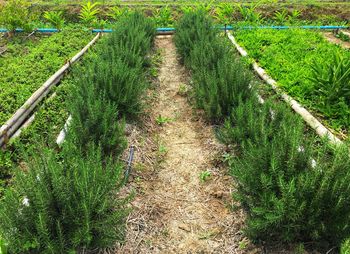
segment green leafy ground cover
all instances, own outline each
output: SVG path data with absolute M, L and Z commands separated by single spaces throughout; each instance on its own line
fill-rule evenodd
M 29 127 L 23 130 L 20 136 L 9 143 L 6 149 L 0 151 L 0 196 L 2 196 L 3 191 L 11 177 L 13 169 L 24 159 L 22 155 L 24 153 L 34 149 L 41 143 L 45 143 L 49 147 L 56 148 L 56 139 L 64 124 L 69 115 L 67 109 L 67 99 L 74 84 L 74 78 L 71 72 L 61 80 L 59 85 L 54 87 L 46 100 L 36 109 L 35 119 Z M 80 69 L 83 73 L 84 69 L 93 58 L 99 45 L 104 38 L 98 41 L 92 48 L 90 48 L 88 53 L 84 55 L 82 60 L 75 64 L 71 69 Z
M 1 58 L 0 57 L 0 62 L 4 62 L 4 58 L 24 56 L 29 52 L 31 48 L 33 48 L 40 43 L 40 40 L 43 39 L 42 36 L 32 36 L 28 38 L 25 38 L 29 35 L 25 34 L 18 34 L 17 36 L 9 38 L 4 38 L 0 39 L 0 47 L 4 52 Z
M 259 63 L 278 83 L 289 94 L 305 105 L 326 121 L 327 124 L 336 130 L 346 133 L 348 133 L 350 124 L 350 112 L 349 91 L 350 87 L 349 78 L 341 80 L 339 86 L 334 85 L 340 78 L 333 74 L 335 80 L 324 86 L 310 79 L 314 76 L 314 67 L 319 68 L 326 68 L 327 65 L 334 65 L 333 61 L 335 55 L 339 56 L 345 59 L 350 59 L 350 52 L 337 45 L 332 44 L 326 41 L 320 33 L 299 29 L 276 31 L 278 30 L 239 30 L 235 34 L 239 43 L 247 49 L 249 55 Z M 347 75 L 344 71 L 341 75 Z M 328 72 L 324 74 L 328 77 Z
M 39 87 L 67 61 L 86 45 L 93 36 L 90 32 L 86 32 L 82 31 L 81 27 L 68 27 L 61 32 L 46 38 L 44 38 L 34 44 L 29 43 L 26 50 L 21 50 L 19 55 L 15 54 L 8 57 L 0 58 L 0 71 L 2 74 L 0 77 L 0 125 L 2 125 Z

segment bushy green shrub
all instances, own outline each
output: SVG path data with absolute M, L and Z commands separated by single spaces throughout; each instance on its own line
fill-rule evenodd
M 217 35 L 216 31 L 213 28 L 213 22 L 208 18 L 207 14 L 203 11 L 199 11 L 195 12 L 188 12 L 183 15 L 181 19 L 177 22 L 176 26 L 176 33 L 174 39 L 175 44 L 178 52 L 182 59 L 185 60 L 189 57 L 190 53 L 193 49 L 194 45 L 196 45 L 199 41 L 204 40 L 208 42 L 212 41 Z
M 104 154 L 114 154 L 117 158 L 123 152 L 126 147 L 126 141 L 124 133 L 124 121 L 119 119 L 119 113 L 117 107 L 114 103 L 107 99 L 104 92 L 97 87 L 94 86 L 94 81 L 85 79 L 84 82 L 80 82 L 72 94 L 69 104 L 72 119 L 69 129 L 70 137 L 73 139 L 75 144 L 86 149 L 93 143 L 96 145 L 100 144 Z
M 98 52 L 99 60 L 94 62 L 90 70 L 85 79 L 91 79 L 97 90 L 105 91 L 105 95 L 117 106 L 121 116 L 130 118 L 140 113 L 142 106 L 142 101 L 144 92 L 147 87 L 147 83 L 145 79 L 144 71 L 147 64 L 147 56 L 152 46 L 155 34 L 155 28 L 153 23 L 138 12 L 133 12 L 123 17 L 122 17 L 115 27 L 114 31 Z
M 54 151 L 44 149 L 41 153 L 30 155 L 28 167 L 24 172 L 22 168 L 17 170 L 15 181 L 12 188 L 7 191 L 0 207 L 0 229 L 1 235 L 8 243 L 9 253 L 69 253 L 73 251 L 85 250 L 104 247 L 112 245 L 117 241 L 122 241 L 124 237 L 124 222 L 127 211 L 123 199 L 118 198 L 117 194 L 122 182 L 122 166 L 115 163 L 114 159 L 107 158 L 102 156 L 101 147 L 90 145 L 87 152 L 87 156 L 78 148 L 69 143 L 65 143 L 62 153 L 58 156 Z
M 237 180 L 238 188 L 235 196 L 241 203 L 248 213 L 247 226 L 247 233 L 254 239 L 261 239 L 269 241 L 321 241 L 336 244 L 350 234 L 350 210 L 348 206 L 350 202 L 349 189 L 350 174 L 349 169 L 350 158 L 347 148 L 338 148 L 333 151 L 325 145 L 316 150 L 315 143 L 312 138 L 304 138 L 304 126 L 300 119 L 282 105 L 275 105 L 269 102 L 259 107 L 254 101 L 240 104 L 234 111 L 230 119 L 226 122 L 220 137 L 227 143 L 237 143 L 241 145 L 240 154 L 230 161 L 231 171 Z
M 111 37 L 108 44 L 113 47 L 118 49 L 121 58 L 128 63 L 129 59 L 128 55 L 125 56 L 124 53 L 128 54 L 132 52 L 137 56 L 144 57 L 148 54 L 153 44 L 154 38 L 156 33 L 155 26 L 151 19 L 147 19 L 139 12 L 130 12 L 119 20 L 115 27 Z M 128 66 L 134 67 L 133 62 Z
M 251 81 L 251 75 L 247 72 L 245 67 L 242 62 L 238 59 L 233 58 L 227 55 L 222 58 L 217 59 L 217 61 L 213 63 L 213 69 L 207 68 L 208 67 L 195 70 L 192 75 L 194 92 L 197 105 L 205 111 L 207 116 L 214 122 L 221 122 L 225 117 L 229 116 L 232 109 L 237 106 L 240 100 L 243 101 L 251 97 L 254 90 L 250 87 Z M 195 58 L 195 54 L 200 54 L 201 48 L 199 47 L 195 47 L 191 54 L 191 57 Z
M 144 92 L 148 85 L 145 79 L 140 60 L 136 67 L 129 67 L 117 54 L 121 51 L 110 50 L 111 55 L 109 60 L 107 61 L 96 62 L 92 64 L 89 75 L 82 79 L 81 84 L 87 83 L 89 78 L 92 82 L 91 85 L 94 86 L 97 91 L 104 91 L 106 97 L 118 107 L 120 115 L 130 118 L 134 117 L 142 111 L 142 100 L 144 97 Z M 135 58 L 139 58 L 135 55 L 131 54 Z
M 192 76 L 194 92 L 194 96 L 198 107 L 204 109 L 208 118 L 215 122 L 221 122 L 225 117 L 230 115 L 232 108 L 238 105 L 239 100 L 245 100 L 249 98 L 254 91 L 251 84 L 252 79 L 251 75 L 241 61 L 237 58 L 232 57 L 233 52 L 230 49 L 220 38 L 211 21 L 202 10 L 195 13 L 184 14 L 177 27 L 177 32 L 175 36 L 175 42 L 179 53 L 182 57 L 185 63 L 193 72 Z
M 123 119 L 130 119 L 140 113 L 142 109 L 142 103 L 147 85 L 144 73 L 146 54 L 150 51 L 155 33 L 155 30 L 152 23 L 148 21 L 143 15 L 135 12 L 122 17 L 116 26 L 115 31 L 103 43 L 97 52 L 96 57 L 91 59 L 89 66 L 84 72 L 78 69 L 75 73 L 76 79 L 76 89 L 69 103 L 72 116 L 72 123 L 67 134 L 72 137 L 81 147 L 90 142 L 101 145 L 106 154 L 120 155 L 125 148 L 126 144 L 124 136 L 124 128 Z

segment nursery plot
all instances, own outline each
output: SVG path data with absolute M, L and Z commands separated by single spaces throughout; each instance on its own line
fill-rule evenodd
M 62 32 L 55 34 L 48 38 L 43 39 L 31 49 L 29 53 L 2 59 L 0 67 L 1 74 L 0 79 L 0 125 L 2 125 L 45 81 L 82 48 L 86 45 L 93 36 L 88 32 L 81 31 L 81 28 L 71 28 L 67 27 Z
M 68 117 L 67 104 L 67 100 L 74 86 L 74 80 L 73 75 L 70 73 L 62 79 L 59 86 L 55 86 L 53 87 L 50 95 L 40 105 L 32 116 L 34 120 L 28 127 L 21 129 L 20 135 L 7 145 L 7 149 L 0 151 L 0 166 L 1 170 L 0 175 L 0 197 L 2 194 L 2 190 L 6 185 L 7 181 L 11 176 L 11 170 L 23 159 L 22 156 L 23 151 L 32 149 L 43 143 L 47 144 L 50 147 L 56 147 L 56 138 Z M 85 70 L 90 61 L 94 56 L 95 50 L 104 39 L 100 39 L 93 47 L 89 53 L 84 55 L 83 59 L 74 65 L 71 71 L 76 71 L 79 67 L 81 71 Z
M 278 83 L 290 95 L 295 98 L 310 109 L 330 126 L 344 135 L 348 134 L 350 123 L 350 108 L 349 93 L 350 79 L 347 73 L 349 67 L 350 52 L 340 46 L 327 42 L 321 33 L 297 29 L 280 31 L 272 30 L 257 30 L 243 30 L 235 32 L 239 43 L 247 49 L 249 55 L 259 63 Z M 338 71 L 333 71 L 333 68 L 338 68 Z

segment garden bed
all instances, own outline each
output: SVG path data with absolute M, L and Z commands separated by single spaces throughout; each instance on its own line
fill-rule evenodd
M 323 68 L 332 63 L 335 54 L 345 58 L 350 58 L 350 52 L 337 45 L 332 44 L 326 41 L 320 33 L 311 31 L 295 29 L 287 30 L 276 30 L 256 29 L 254 30 L 242 30 L 235 33 L 238 43 L 247 49 L 249 56 L 258 61 L 259 65 L 265 69 L 269 75 L 277 81 L 278 85 L 290 95 L 316 113 L 326 124 L 341 133 L 344 138 L 349 131 L 350 119 L 349 110 L 350 106 L 346 102 L 345 93 L 338 96 L 332 94 L 338 92 L 315 83 L 311 78 L 315 75 L 313 69 L 318 67 Z M 332 101 L 328 101 L 328 97 L 332 97 Z
M 47 38 L 44 38 L 35 44 L 30 44 L 27 50 L 20 49 L 22 53 L 6 57 L 0 60 L 0 70 L 2 74 L 0 77 L 1 88 L 0 86 L 0 126 L 31 96 L 31 94 L 35 91 L 53 74 L 64 64 L 82 48 L 84 47 L 93 36 L 90 32 L 85 32 L 79 28 L 71 28 L 67 27 L 61 32 L 53 35 Z

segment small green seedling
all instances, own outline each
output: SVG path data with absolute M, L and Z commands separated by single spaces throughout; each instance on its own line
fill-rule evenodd
M 301 254 L 305 253 L 305 248 L 303 244 L 301 242 L 300 245 L 299 243 L 295 249 L 296 254 Z
M 155 78 L 156 77 L 158 76 L 158 68 L 156 67 L 152 67 L 150 70 L 150 72 L 151 76 Z
M 200 178 L 201 182 L 205 182 L 211 175 L 211 172 L 207 170 L 208 171 L 202 171 L 200 174 Z
M 162 155 L 166 154 L 168 150 L 167 149 L 164 145 L 161 144 L 159 147 L 159 153 Z
M 180 84 L 179 88 L 178 93 L 180 96 L 185 96 L 186 95 L 188 90 L 186 85 L 184 84 Z
M 239 244 L 239 249 L 242 250 L 246 249 L 247 247 L 247 242 L 243 240 L 244 241 L 240 241 Z
M 158 125 L 162 125 L 172 121 L 172 119 L 167 117 L 162 117 L 160 114 L 156 119 L 156 121 Z

